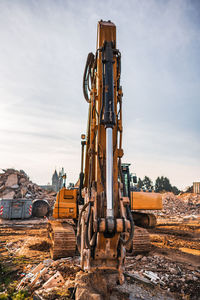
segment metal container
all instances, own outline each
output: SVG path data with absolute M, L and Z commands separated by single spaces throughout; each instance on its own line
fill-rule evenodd
M 32 200 L 28 199 L 0 199 L 0 218 L 7 219 L 25 219 L 31 217 L 32 213 Z
M 195 193 L 200 194 L 200 182 L 193 182 L 193 193 Z
M 32 216 L 35 217 L 43 218 L 44 216 L 48 216 L 50 211 L 50 207 L 48 203 L 45 199 L 35 199 L 37 200 L 33 200 L 32 207 Z

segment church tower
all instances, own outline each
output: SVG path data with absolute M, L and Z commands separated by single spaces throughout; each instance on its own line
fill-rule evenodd
M 52 186 L 53 190 L 57 192 L 59 189 L 58 184 L 59 186 L 59 181 L 58 183 L 59 179 L 58 174 L 56 170 L 55 171 L 52 177 Z

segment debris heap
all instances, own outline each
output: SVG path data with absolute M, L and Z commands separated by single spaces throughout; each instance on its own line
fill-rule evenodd
M 162 292 L 163 290 L 174 293 L 180 296 L 176 299 L 198 299 L 199 291 L 199 287 L 198 283 L 200 278 L 200 272 L 199 268 L 193 267 L 180 262 L 176 264 L 169 259 L 159 255 L 147 256 L 139 255 L 135 257 L 126 257 L 125 271 L 126 283 L 120 288 L 126 287 L 126 292 L 136 296 L 134 299 L 175 299 L 170 297 L 167 298 L 163 297 L 151 297 L 150 295 L 142 297 L 147 291 L 150 292 L 149 288 Z M 81 285 L 84 279 L 87 283 L 88 274 L 81 271 L 78 257 L 68 257 L 54 261 L 50 259 L 46 259 L 38 265 L 29 265 L 20 276 L 24 276 L 19 283 L 16 290 L 27 290 L 33 294 L 35 300 L 56 299 L 74 299 L 76 289 Z M 93 285 L 91 282 L 88 286 L 89 291 L 95 283 L 94 281 L 98 279 L 97 273 L 92 275 L 93 281 Z M 88 295 L 88 298 L 84 297 L 77 297 L 77 299 L 105 299 L 95 295 L 94 298 Z M 139 296 L 135 295 L 139 286 L 131 285 L 136 283 L 143 284 L 142 289 L 138 291 Z M 119 299 L 119 290 L 116 296 L 117 297 L 107 298 L 106 299 Z M 102 277 L 101 279 L 100 287 L 104 285 Z M 130 297 L 123 297 L 120 299 L 130 299 Z
M 66 296 L 71 296 L 74 290 L 75 279 L 76 273 L 80 271 L 79 261 L 79 257 L 70 258 L 72 257 L 67 257 L 56 261 L 50 260 L 52 259 L 47 259 L 42 262 L 38 265 L 33 266 L 29 264 L 26 268 L 25 273 L 21 274 L 24 276 L 18 285 L 16 290 L 27 289 L 33 293 L 35 290 L 34 299 L 50 299 L 49 297 L 51 294 L 51 299 L 55 299 L 62 298 L 62 293 L 65 298 L 63 299 L 69 298 Z
M 139 255 L 135 257 L 127 257 L 126 269 L 126 273 L 127 277 L 134 278 L 138 278 L 142 281 L 148 279 L 151 283 L 155 285 L 159 285 L 163 289 L 173 293 L 177 293 L 181 296 L 177 299 L 199 299 L 198 297 L 200 290 L 199 282 L 200 278 L 200 270 L 198 266 L 194 266 L 179 262 L 172 261 L 166 257 L 158 255 L 154 255 L 146 256 Z
M 26 173 L 22 170 L 19 171 L 14 169 L 3 169 L 3 173 L 0 173 L 0 198 L 7 199 L 17 199 L 21 198 L 32 199 L 43 199 L 47 200 L 50 206 L 52 207 L 54 203 L 56 195 L 54 191 L 48 191 L 40 187 L 36 184 L 32 183 Z
M 200 195 L 191 193 L 184 194 L 176 196 L 172 193 L 167 193 L 163 194 L 163 210 L 161 211 L 154 212 L 157 216 L 161 216 L 165 218 L 174 217 L 180 217 L 193 216 L 194 218 L 200 215 Z

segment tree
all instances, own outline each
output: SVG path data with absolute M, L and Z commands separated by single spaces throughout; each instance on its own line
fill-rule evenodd
M 193 193 L 193 186 L 189 186 L 188 188 L 187 186 L 186 193 Z
M 163 177 L 162 181 L 163 179 L 163 190 L 166 191 L 171 192 L 172 190 L 172 186 L 168 178 L 167 177 Z
M 172 186 L 168 178 L 163 176 L 159 177 L 158 176 L 155 182 L 155 192 L 172 192 L 176 195 L 180 193 L 180 191 L 176 186 Z
M 162 192 L 166 191 L 167 192 L 171 192 L 172 190 L 172 186 L 168 178 L 163 176 L 159 177 L 158 177 L 155 182 L 155 191 L 158 192 Z
M 181 192 L 180 191 L 176 186 L 172 186 L 172 192 L 176 195 L 177 195 Z
M 143 182 L 143 187 L 148 190 L 152 189 L 153 187 L 151 179 L 147 176 L 145 176 L 142 182 Z
M 140 177 L 138 180 L 137 186 L 139 189 L 143 188 L 143 182 Z
M 155 192 L 159 192 L 158 193 L 162 191 L 161 180 L 160 176 L 159 178 L 158 176 L 155 182 Z

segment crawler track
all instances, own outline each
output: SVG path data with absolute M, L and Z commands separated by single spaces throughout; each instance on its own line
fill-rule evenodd
M 56 221 L 49 221 L 48 230 L 48 234 L 51 242 L 51 246 L 50 250 L 51 256 L 52 259 L 56 259 L 64 257 L 73 256 L 75 255 L 76 247 L 76 241 L 75 232 L 72 224 L 71 224 L 66 221 L 58 220 L 54 220 Z
M 139 227 L 135 226 L 133 242 L 133 244 L 129 247 L 127 255 L 134 255 L 142 253 L 148 253 L 151 249 L 150 237 L 148 232 L 146 229 Z

